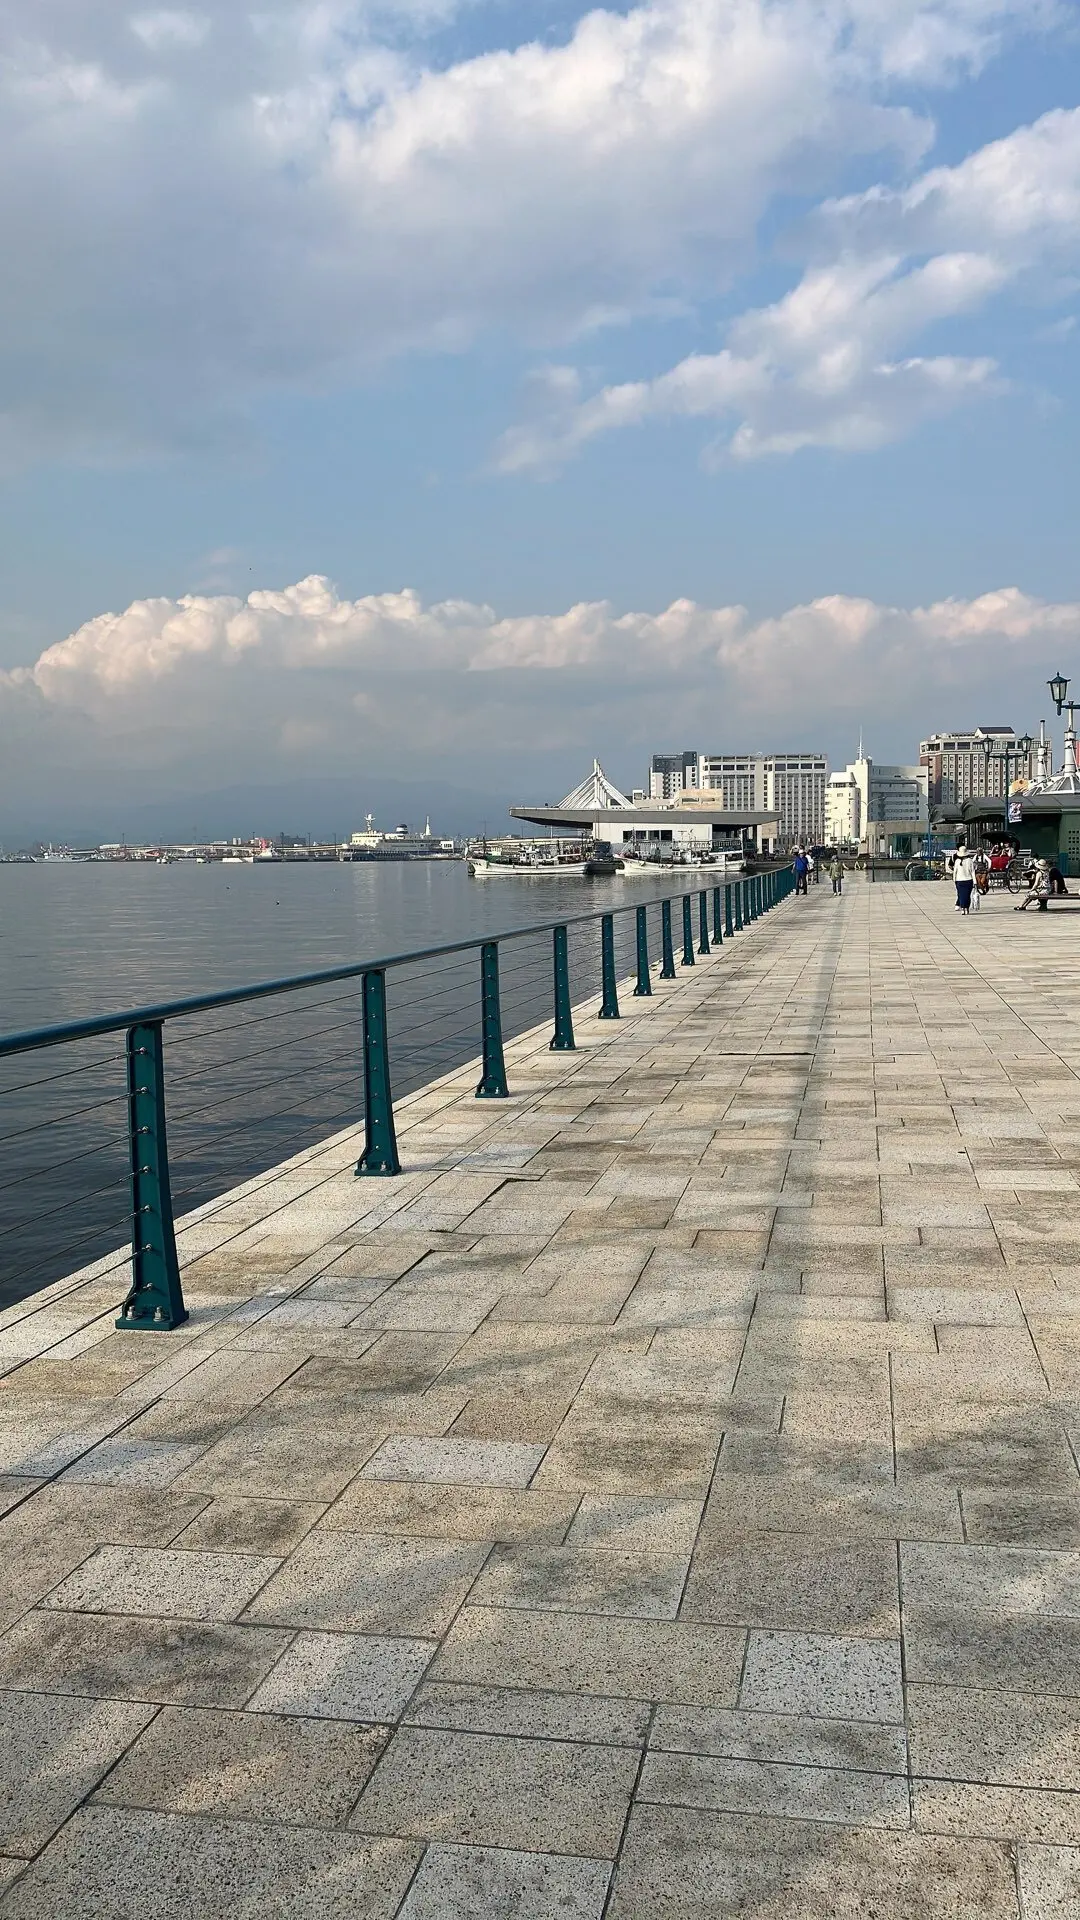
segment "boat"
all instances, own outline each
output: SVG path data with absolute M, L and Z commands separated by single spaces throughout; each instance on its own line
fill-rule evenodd
M 587 873 L 588 862 L 584 860 L 566 861 L 551 859 L 505 858 L 494 854 L 471 850 L 466 857 L 467 872 L 473 879 L 500 876 L 531 879 L 546 878 L 581 877 Z
M 609 842 L 605 841 L 596 841 L 589 859 L 584 863 L 584 877 L 595 878 L 615 877 L 624 871 L 625 864 L 622 859 L 616 857 Z

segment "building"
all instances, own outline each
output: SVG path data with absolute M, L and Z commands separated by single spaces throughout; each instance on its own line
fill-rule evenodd
M 979 797 L 1002 797 L 1006 790 L 1006 761 L 1008 765 L 1008 784 L 1019 778 L 1027 780 L 1036 776 L 1036 745 L 1025 754 L 1016 753 L 1016 731 L 1010 726 L 984 725 L 972 730 L 954 730 L 941 732 L 920 743 L 920 764 L 927 770 L 929 804 L 934 807 L 960 806 L 968 799 Z M 992 742 L 992 750 L 989 757 L 984 749 L 987 739 Z M 1047 776 L 1052 775 L 1052 763 L 1044 769 Z
M 670 780 L 671 791 L 691 798 L 696 794 L 718 797 L 721 808 L 740 813 L 758 812 L 778 821 L 778 838 L 780 845 L 820 844 L 825 838 L 825 796 L 829 767 L 824 754 L 805 751 L 773 754 L 749 753 L 697 754 L 691 767 L 688 755 L 653 755 L 650 779 L 652 797 L 659 797 L 659 781 Z
M 831 847 L 858 847 L 862 834 L 862 791 L 853 771 L 850 767 L 830 775 L 826 789 L 825 812 L 825 840 Z
M 716 794 L 699 790 L 681 790 L 670 798 L 637 802 L 616 789 L 595 760 L 590 775 L 557 806 L 511 807 L 511 816 L 563 833 L 585 834 L 610 843 L 616 852 L 629 851 L 655 859 L 745 854 L 776 843 L 778 827 L 775 816 L 757 808 L 718 806 Z
M 653 754 L 650 763 L 648 793 L 650 800 L 669 800 L 677 796 L 683 789 L 697 785 L 697 768 L 699 757 L 696 750 L 685 750 L 680 754 Z
M 862 754 L 861 745 L 858 759 L 830 777 L 827 794 L 829 844 L 855 844 L 871 854 L 901 856 L 912 853 L 929 829 L 929 810 L 927 794 L 928 770 L 924 766 L 879 764 Z

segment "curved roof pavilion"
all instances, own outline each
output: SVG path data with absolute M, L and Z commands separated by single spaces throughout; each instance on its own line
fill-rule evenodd
M 697 789 L 693 795 L 685 793 L 678 804 L 655 801 L 636 805 L 609 781 L 596 759 L 590 774 L 557 805 L 510 807 L 511 817 L 539 825 L 570 829 L 595 828 L 601 825 L 624 830 L 651 827 L 688 830 L 714 827 L 735 833 L 752 828 L 776 826 L 775 813 L 726 808 L 712 804 L 709 792 Z

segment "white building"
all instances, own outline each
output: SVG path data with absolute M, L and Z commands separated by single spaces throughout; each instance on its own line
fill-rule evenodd
M 826 790 L 826 826 L 825 837 L 828 845 L 838 847 L 858 847 L 862 833 L 862 790 L 851 767 L 830 775 Z
M 925 766 L 877 764 L 860 751 L 859 757 L 844 770 L 831 776 L 830 786 L 830 839 L 835 844 L 842 836 L 836 830 L 843 822 L 851 827 L 842 837 L 863 846 L 869 853 L 890 853 L 895 839 L 914 839 L 925 834 L 929 825 L 928 770 Z
M 780 845 L 823 844 L 826 834 L 825 800 L 828 778 L 828 761 L 823 754 L 806 751 L 784 753 L 760 754 L 704 754 L 698 755 L 695 784 L 699 790 L 719 793 L 722 806 L 728 809 L 758 811 L 777 819 Z

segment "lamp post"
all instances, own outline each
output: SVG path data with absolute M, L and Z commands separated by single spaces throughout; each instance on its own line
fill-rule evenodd
M 1017 739 L 1015 743 L 1016 763 L 1018 767 L 1029 761 L 1034 742 L 1031 734 L 1024 734 Z M 1008 747 L 1006 742 L 1005 767 L 1005 786 L 1006 822 L 1008 826 L 1009 798 L 1010 794 L 1009 771 L 1009 758 Z
M 981 742 L 984 757 L 984 767 L 985 771 L 984 786 L 984 793 L 987 798 L 991 798 L 990 789 L 990 771 L 994 752 L 995 742 L 992 735 L 983 735 Z
M 1059 672 L 1047 683 L 1051 696 L 1055 703 L 1057 715 L 1060 717 L 1068 695 L 1069 681 Z

